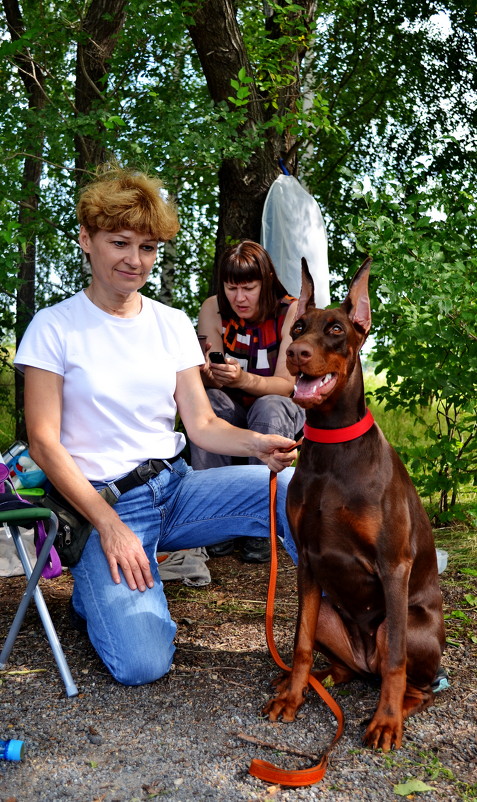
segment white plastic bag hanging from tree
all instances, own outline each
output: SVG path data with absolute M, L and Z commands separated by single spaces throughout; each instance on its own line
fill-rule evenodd
M 289 294 L 299 298 L 301 286 L 301 258 L 306 258 L 314 282 L 316 306 L 326 307 L 330 302 L 327 234 L 319 206 L 315 200 L 300 184 L 294 176 L 282 174 L 273 183 L 267 195 L 262 215 L 261 244 L 268 252 L 276 269 L 279 278 Z

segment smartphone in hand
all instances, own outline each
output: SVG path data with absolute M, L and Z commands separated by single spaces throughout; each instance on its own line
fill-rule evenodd
M 212 363 L 217 364 L 226 364 L 224 356 L 221 352 L 214 351 L 216 352 L 209 352 L 209 359 Z

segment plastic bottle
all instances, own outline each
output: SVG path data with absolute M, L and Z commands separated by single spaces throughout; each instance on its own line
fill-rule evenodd
M 0 740 L 0 758 L 9 761 L 21 761 L 24 755 L 24 742 L 20 740 Z
M 9 469 L 9 477 L 15 489 L 22 488 L 22 483 L 20 478 L 15 471 L 15 464 L 19 456 L 27 451 L 29 445 L 23 441 L 19 440 L 14 442 L 6 451 L 2 453 L 2 459 Z
M 4 462 L 8 465 L 12 463 L 18 455 L 25 451 L 28 447 L 28 445 L 25 441 L 17 440 L 2 454 Z

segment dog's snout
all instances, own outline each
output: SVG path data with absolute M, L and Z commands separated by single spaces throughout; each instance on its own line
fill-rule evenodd
M 308 361 L 312 358 L 313 352 L 312 347 L 308 343 L 304 342 L 292 342 L 286 352 L 287 357 L 297 362 L 303 362 Z

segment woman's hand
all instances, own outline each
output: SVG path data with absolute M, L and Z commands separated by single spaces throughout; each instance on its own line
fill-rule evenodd
M 143 548 L 137 536 L 117 516 L 117 521 L 98 528 L 102 548 L 108 562 L 112 578 L 116 584 L 120 584 L 121 580 L 119 569 L 120 568 L 130 589 L 142 591 L 153 587 L 154 581 L 151 573 L 149 561 Z
M 227 356 L 225 364 L 209 363 L 211 373 L 218 387 L 224 386 L 231 387 L 239 387 L 241 382 L 243 371 L 238 361 Z
M 260 438 L 257 443 L 257 448 L 255 456 L 266 464 L 270 470 L 277 473 L 287 467 L 290 467 L 298 455 L 295 445 L 295 441 L 278 435 L 256 435 Z
M 220 389 L 223 385 L 216 378 L 212 370 L 213 364 L 209 359 L 209 354 L 211 350 L 211 344 L 207 342 L 204 352 L 205 363 L 200 366 L 200 370 L 201 376 L 204 386 L 209 388 Z

